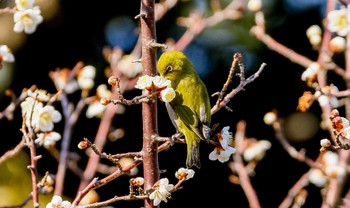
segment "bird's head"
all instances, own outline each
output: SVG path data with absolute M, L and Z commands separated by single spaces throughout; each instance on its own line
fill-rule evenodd
M 175 81 L 186 73 L 188 73 L 188 69 L 189 70 L 193 69 L 193 65 L 191 62 L 182 52 L 178 51 L 171 51 L 169 52 L 164 52 L 160 57 L 158 61 L 158 70 L 160 75 L 173 82 Z

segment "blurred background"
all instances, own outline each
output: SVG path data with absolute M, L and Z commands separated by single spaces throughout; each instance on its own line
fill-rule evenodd
M 222 126 L 230 126 L 234 133 L 237 122 L 244 119 L 247 123 L 247 136 L 270 141 L 272 145 L 265 157 L 256 167 L 255 174 L 251 179 L 260 201 L 263 207 L 277 207 L 287 195 L 289 190 L 294 184 L 310 167 L 289 157 L 275 138 L 272 128 L 263 123 L 263 115 L 272 110 L 277 110 L 280 117 L 285 119 L 286 136 L 297 149 L 304 148 L 308 157 L 315 159 L 320 149 L 319 140 L 329 136 L 319 126 L 321 112 L 317 104 L 312 106 L 308 113 L 297 112 L 298 99 L 308 87 L 300 78 L 304 68 L 273 52 L 248 33 L 254 22 L 254 14 L 247 12 L 243 18 L 237 21 L 227 20 L 211 28 L 208 28 L 183 51 L 191 59 L 207 87 L 210 94 L 220 91 L 227 77 L 234 53 L 238 52 L 242 54 L 247 77 L 256 72 L 262 63 L 268 64 L 260 77 L 235 96 L 228 105 L 234 111 L 228 112 L 223 109 L 213 116 L 212 123 L 218 123 Z M 36 4 L 40 6 L 44 20 L 38 27 L 36 32 L 30 35 L 14 33 L 12 14 L 0 14 L 0 44 L 6 44 L 12 49 L 16 59 L 15 64 L 8 64 L 0 72 L 1 110 L 8 105 L 9 99 L 2 94 L 5 88 L 12 88 L 18 95 L 23 88 L 27 88 L 34 84 L 52 93 L 57 92 L 48 75 L 50 71 L 63 67 L 72 68 L 79 61 L 93 65 L 97 68 L 96 86 L 108 82 L 103 72 L 108 65 L 102 54 L 103 46 L 120 47 L 127 53 L 131 52 L 137 40 L 137 28 L 139 24 L 134 18 L 140 11 L 140 1 L 121 1 L 102 0 L 98 1 L 36 0 Z M 184 188 L 174 193 L 168 203 L 161 203 L 162 207 L 236 207 L 248 207 L 248 203 L 240 186 L 230 183 L 228 177 L 232 173 L 227 164 L 209 160 L 208 155 L 214 148 L 205 144 L 201 144 L 202 169 L 196 171 L 194 178 L 184 183 Z M 311 46 L 306 35 L 307 28 L 315 24 L 320 25 L 325 14 L 326 0 L 263 0 L 263 10 L 265 15 L 268 33 L 278 41 L 297 52 L 315 60 L 318 54 Z M 116 117 L 113 126 L 125 129 L 125 136 L 116 142 L 111 142 L 106 146 L 105 151 L 112 154 L 140 150 L 142 145 L 141 105 L 126 107 L 125 113 Z M 5 194 L 16 193 L 18 203 L 30 193 L 30 185 L 24 185 L 30 183 L 29 173 L 25 164 L 29 156 L 24 152 L 1 167 L 0 176 L 0 198 Z M 175 24 L 178 16 L 187 16 L 190 10 L 197 9 L 209 16 L 209 1 L 197 0 L 181 1 L 156 24 L 158 42 L 163 43 L 170 37 L 177 40 L 185 30 Z M 167 151 L 161 152 L 159 156 L 160 167 L 164 172 L 160 177 L 168 177 L 171 182 L 175 183 L 174 172 L 185 165 L 186 151 L 185 145 L 174 145 Z M 1 143 L 0 150 L 1 154 L 14 147 L 21 139 L 21 121 L 19 108 L 13 121 L 0 120 Z M 71 150 L 82 155 L 81 165 L 83 169 L 86 156 L 76 146 L 83 137 L 94 138 L 99 122 L 97 118 L 88 119 L 82 114 L 74 132 Z M 101 200 L 106 200 L 116 195 L 120 196 L 128 193 L 128 176 L 124 176 L 106 186 L 96 190 Z M 158 125 L 160 136 L 171 136 L 175 131 L 166 112 L 163 103 L 159 103 Z M 55 173 L 57 164 L 43 148 L 38 150 L 44 157 L 39 160 L 39 173 L 44 174 L 46 170 Z M 66 197 L 73 198 L 79 185 L 79 178 L 68 170 L 64 193 Z M 308 185 L 309 195 L 305 207 L 319 207 L 321 202 L 320 188 Z M 143 207 L 143 202 L 117 202 L 111 206 L 120 207 Z M 141 93 L 137 90 L 126 92 L 125 97 L 130 98 Z M 0 7 L 4 7 L 14 5 L 12 1 L 0 1 Z M 228 89 L 236 87 L 240 81 L 236 77 Z M 216 97 L 212 97 L 212 104 L 216 103 Z M 230 1 L 224 0 L 221 4 L 225 5 Z M 63 126 L 57 125 L 57 132 Z M 142 175 L 141 165 L 138 174 Z

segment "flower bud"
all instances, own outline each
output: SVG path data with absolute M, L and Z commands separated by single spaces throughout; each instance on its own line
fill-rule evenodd
M 321 42 L 322 39 L 320 35 L 313 35 L 309 37 L 309 42 L 310 42 L 312 46 L 318 46 Z
M 345 38 L 338 36 L 336 37 L 335 37 L 329 42 L 329 46 L 332 52 L 337 53 L 343 52 L 345 50 L 346 46 L 346 42 Z
M 111 99 L 107 98 L 101 98 L 100 101 L 101 104 L 105 106 L 109 104 L 110 102 L 111 104 Z
M 144 179 L 141 177 L 138 177 L 130 179 L 131 186 L 132 185 L 137 187 L 141 187 L 144 183 Z
M 277 119 L 277 114 L 274 112 L 269 112 L 265 114 L 263 119 L 265 123 L 265 124 L 270 125 L 272 125 Z
M 253 11 L 251 12 L 256 12 L 260 10 L 261 10 L 262 6 L 262 1 L 260 0 L 249 0 L 248 4 L 247 5 L 248 10 Z
M 310 37 L 316 35 L 321 36 L 322 31 L 320 27 L 317 25 L 313 25 L 309 27 L 306 32 L 307 37 L 312 38 Z
M 80 143 L 79 141 L 78 148 L 83 150 L 87 148 L 89 145 L 90 144 L 86 141 L 81 141 Z
M 322 139 L 320 142 L 321 146 L 326 148 L 330 146 L 331 144 L 331 142 L 327 139 Z
M 108 84 L 110 84 L 112 86 L 117 86 L 119 83 L 119 79 L 117 78 L 118 77 L 113 76 L 109 77 L 108 82 Z

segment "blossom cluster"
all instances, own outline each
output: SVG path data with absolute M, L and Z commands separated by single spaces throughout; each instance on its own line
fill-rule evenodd
M 215 148 L 209 155 L 209 159 L 215 161 L 213 160 L 218 160 L 223 163 L 229 160 L 230 156 L 234 153 L 235 153 L 236 149 L 231 146 L 233 137 L 232 134 L 232 132 L 229 132 L 230 127 L 229 126 L 225 126 L 217 136 L 219 142 L 217 146 Z
M 63 90 L 66 94 L 71 94 L 79 90 L 82 92 L 82 97 L 87 97 L 89 93 L 95 86 L 95 80 L 97 68 L 92 65 L 87 65 L 83 67 L 77 67 L 77 70 L 72 70 L 65 68 L 50 73 L 50 78 L 55 81 L 56 86 L 59 90 Z M 86 118 L 100 117 L 106 109 L 106 105 L 101 105 L 100 100 L 102 98 L 111 98 L 112 94 L 111 90 L 104 84 L 100 84 L 96 89 L 96 94 L 89 104 L 86 113 Z
M 175 98 L 176 94 L 174 89 L 170 87 L 171 85 L 171 81 L 164 78 L 165 77 L 159 76 L 154 76 L 144 75 L 140 77 L 139 78 L 135 86 L 135 88 L 139 89 L 144 90 L 144 89 L 150 91 L 154 88 L 156 91 L 160 91 L 159 96 L 160 100 L 164 102 L 170 102 Z
M 320 162 L 323 168 L 324 169 L 313 168 L 310 170 L 309 179 L 310 182 L 318 187 L 325 187 L 327 183 L 328 183 L 330 179 L 337 179 L 342 177 L 346 172 L 346 171 L 345 167 L 341 166 L 339 163 L 339 156 L 337 153 L 330 151 L 326 151 L 321 155 Z
M 349 120 L 344 117 L 341 117 L 339 114 L 338 110 L 334 109 L 331 113 L 330 119 L 332 123 L 332 126 L 336 133 L 340 135 L 344 138 L 350 140 L 350 124 Z
M 172 192 L 175 187 L 173 184 L 169 184 L 169 180 L 166 178 L 161 178 L 158 182 L 157 181 L 153 187 L 154 190 L 149 196 L 150 199 L 153 200 L 153 204 L 154 206 L 158 206 L 161 202 L 162 201 L 167 202 L 171 195 L 171 190 Z M 180 180 L 178 181 L 187 180 L 193 177 L 195 172 L 191 169 L 184 168 L 180 168 L 175 174 L 175 177 Z
M 71 205 L 72 204 L 68 201 L 63 201 L 61 196 L 55 195 L 54 197 L 53 195 L 52 201 L 47 204 L 46 208 L 69 208 Z
M 47 104 L 50 99 L 50 95 L 44 90 L 38 89 L 34 91 L 28 90 L 26 99 L 20 104 L 22 112 L 22 116 L 24 117 L 27 128 L 32 128 L 37 135 L 37 140 L 36 138 L 35 143 L 41 146 L 42 145 L 47 148 L 51 147 L 54 144 L 61 139 L 61 135 L 59 133 L 52 131 L 54 128 L 54 123 L 61 121 L 62 117 L 61 113 L 54 108 L 51 104 Z
M 17 10 L 16 11 L 14 15 L 14 20 L 15 24 L 13 28 L 15 32 L 19 33 L 24 31 L 25 33 L 30 34 L 34 33 L 38 25 L 43 22 L 43 18 L 41 15 L 41 11 L 39 7 L 38 6 L 34 6 L 35 0 L 17 0 L 15 1 Z
M 343 6 L 339 9 L 331 10 L 327 15 L 327 29 L 334 34 L 334 37 L 330 40 L 329 45 L 330 50 L 334 53 L 339 53 L 344 51 L 346 47 L 346 40 L 344 37 L 348 34 L 350 27 L 350 7 Z M 319 25 L 312 25 L 307 29 L 306 34 L 311 44 L 315 49 L 319 49 L 322 39 L 322 31 Z

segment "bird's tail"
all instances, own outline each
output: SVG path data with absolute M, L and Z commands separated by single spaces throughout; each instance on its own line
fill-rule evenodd
M 198 137 L 197 139 L 195 135 L 193 132 L 193 136 L 194 138 L 190 140 L 186 139 L 187 147 L 187 155 L 186 164 L 187 168 L 189 168 L 193 166 L 195 166 L 198 168 L 202 167 L 201 166 L 199 150 L 199 144 L 200 140 Z

